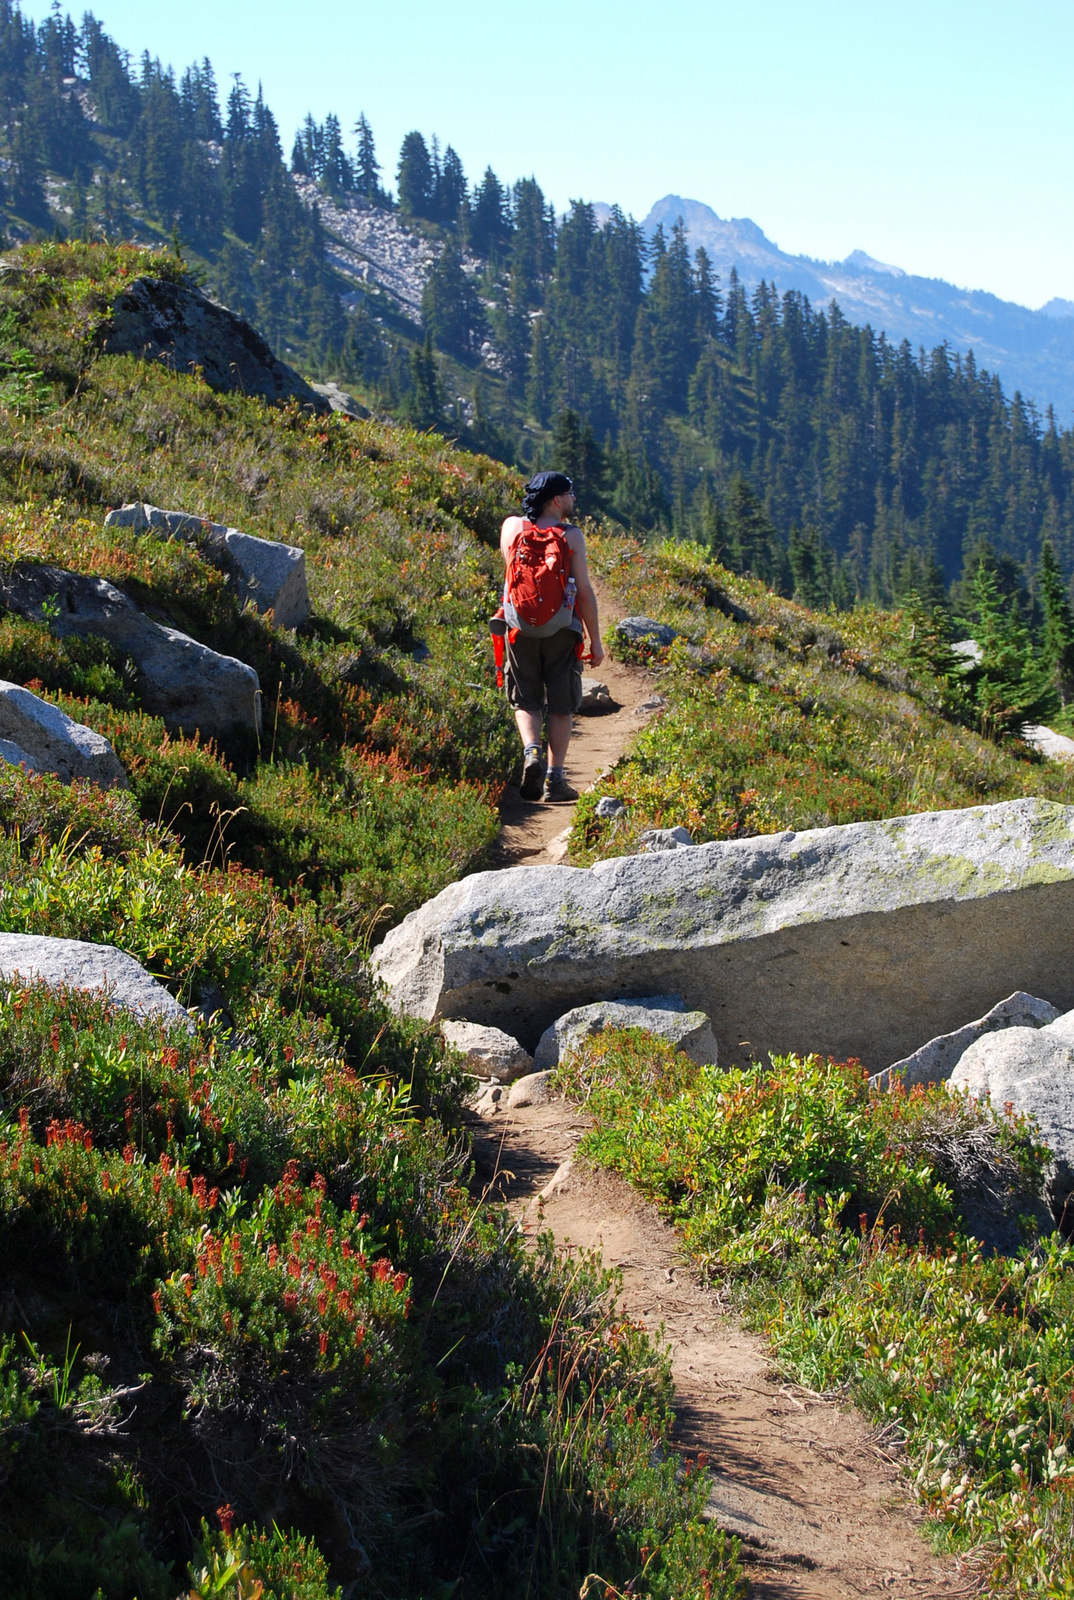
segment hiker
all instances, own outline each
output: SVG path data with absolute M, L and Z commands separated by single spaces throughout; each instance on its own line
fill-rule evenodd
M 501 547 L 506 569 L 501 628 L 506 634 L 506 688 L 525 751 L 520 793 L 525 800 L 575 801 L 579 794 L 566 780 L 565 765 L 574 714 L 580 706 L 584 628 L 589 640 L 589 659 L 595 667 L 604 659 L 596 599 L 588 571 L 583 533 L 568 520 L 576 505 L 571 479 L 559 472 L 544 471 L 534 476 L 525 487 L 522 516 L 509 516 L 501 527 Z M 542 719 L 547 711 L 548 765 L 542 760 Z

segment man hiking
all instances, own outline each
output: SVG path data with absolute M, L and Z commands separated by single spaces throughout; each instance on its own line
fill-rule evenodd
M 588 572 L 584 535 L 569 519 L 576 505 L 571 479 L 559 472 L 544 471 L 535 475 L 525 487 L 522 516 L 508 516 L 501 528 L 501 547 L 506 569 L 503 609 L 507 632 L 506 688 L 525 751 L 520 793 L 525 800 L 575 801 L 579 793 L 565 780 L 565 765 L 574 715 L 581 702 L 581 668 L 583 625 L 589 640 L 589 659 L 596 667 L 604 659 L 596 598 Z M 542 719 L 547 711 L 548 765 L 546 770 L 541 751 Z

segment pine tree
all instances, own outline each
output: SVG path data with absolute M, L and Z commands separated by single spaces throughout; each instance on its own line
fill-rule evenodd
M 322 185 L 329 195 L 338 197 L 352 190 L 354 185 L 354 176 L 350 161 L 344 150 L 339 119 L 330 112 L 324 123 L 324 157 L 321 179 Z
M 507 211 L 506 194 L 492 168 L 487 166 L 480 185 L 474 189 L 467 221 L 467 240 L 469 247 L 476 255 L 487 258 L 501 256 L 510 238 L 510 223 Z
M 435 428 L 441 420 L 443 407 L 442 392 L 432 347 L 431 337 L 427 333 L 423 346 L 416 348 L 411 356 L 410 373 L 412 389 L 407 402 L 408 413 L 415 426 L 425 429 Z
M 436 213 L 440 221 L 450 224 L 456 222 L 467 195 L 467 185 L 462 162 L 450 143 L 445 150 L 439 173 L 434 204 Z
M 355 191 L 371 204 L 381 204 L 384 198 L 380 183 L 380 165 L 376 158 L 374 135 L 363 111 L 354 129 L 359 141 L 355 161 Z
M 1044 621 L 1041 651 L 1044 668 L 1057 692 L 1061 706 L 1067 706 L 1074 697 L 1074 617 L 1065 583 L 1050 539 L 1046 537 L 1042 543 L 1037 587 Z
M 472 280 L 463 268 L 457 242 L 450 237 L 431 270 L 422 295 L 422 323 L 427 333 L 439 348 L 466 360 L 473 358 L 479 351 L 485 330 L 483 309 Z
M 972 597 L 976 615 L 975 638 L 982 655 L 969 674 L 980 730 L 989 738 L 1020 734 L 1026 724 L 1037 722 L 1053 713 L 1058 697 L 1049 680 L 1049 673 L 1035 660 L 1026 627 L 1017 605 L 1003 592 L 994 555 L 988 550 L 981 550 L 973 576 Z
M 397 175 L 397 187 L 400 210 L 406 215 L 429 218 L 433 209 L 434 191 L 434 178 L 432 162 L 424 139 L 420 132 L 412 131 L 405 136 L 401 149 Z

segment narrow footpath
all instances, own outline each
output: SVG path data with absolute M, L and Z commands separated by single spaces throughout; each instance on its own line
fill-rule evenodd
M 760 1600 L 854 1600 L 863 1595 L 910 1597 L 972 1596 L 981 1589 L 953 1560 L 932 1557 L 921 1533 L 922 1512 L 900 1472 L 897 1452 L 854 1410 L 779 1380 L 763 1345 L 685 1264 L 673 1230 L 621 1180 L 571 1159 L 587 1124 L 584 1112 L 560 1099 L 545 1103 L 473 1116 L 475 1179 L 479 1189 L 502 1196 L 528 1233 L 550 1228 L 564 1254 L 595 1247 L 622 1275 L 622 1310 L 668 1343 L 675 1386 L 675 1444 L 688 1454 L 707 1453 L 711 1478 L 708 1515 L 740 1538 L 752 1596 Z M 567 770 L 581 792 L 616 761 L 642 723 L 660 709 L 651 675 L 607 660 L 595 675 L 607 685 L 618 709 L 598 717 L 579 718 Z M 573 807 L 527 805 L 510 790 L 505 800 L 498 866 L 561 861 Z M 604 592 L 599 597 L 606 630 L 617 615 Z

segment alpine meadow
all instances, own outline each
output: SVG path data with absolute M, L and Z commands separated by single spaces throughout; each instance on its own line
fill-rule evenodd
M 768 907 L 861 825 L 1030 818 L 1029 868 L 947 852 L 932 884 L 906 854 L 906 902 L 1013 928 L 1025 897 L 1066 895 L 1074 764 L 1047 756 L 1074 730 L 1074 439 L 1041 396 L 1011 395 L 966 352 L 914 350 L 774 285 L 721 281 L 681 224 L 650 236 L 625 212 L 578 201 L 559 216 L 534 177 L 468 176 L 452 146 L 412 130 L 389 174 L 361 109 L 301 124 L 289 151 L 266 100 L 236 77 L 223 98 L 207 56 L 182 70 L 125 54 L 92 15 L 31 21 L 0 0 L 0 1583 L 10 1600 L 734 1600 L 805 1580 L 806 1560 L 750 1536 L 720 1498 L 736 1462 L 685 1440 L 675 1352 L 661 1332 L 660 1292 L 681 1271 L 758 1351 L 798 1407 L 856 1419 L 889 1474 L 889 1521 L 965 1594 L 1074 1596 L 1074 1248 L 1069 1241 L 1074 1159 L 1042 1112 L 1012 1096 L 950 1090 L 952 1066 L 1018 1037 L 1069 1073 L 1065 992 L 1026 994 L 1018 967 L 938 1074 L 797 1047 L 757 1051 L 692 995 L 655 995 L 642 926 L 529 923 L 539 896 L 702 858 L 750 881 L 684 936 L 714 949 L 752 892 L 758 941 Z M 513 851 L 503 842 L 524 758 L 488 634 L 504 585 L 499 533 L 533 471 L 555 467 L 572 477 L 615 670 L 641 703 L 552 841 Z M 623 1309 L 631 1258 L 567 1245 L 551 1217 L 557 1183 L 616 1212 L 651 1206 L 674 1232 L 675 1257 L 642 1318 Z M 547 994 L 554 960 L 599 961 L 620 937 L 631 976 L 580 998 L 714 1021 L 709 1054 L 640 1025 L 575 1022 Z M 531 1006 L 502 1071 L 486 1012 L 406 1002 L 425 983 L 450 988 L 452 937 L 485 1007 Z M 773 964 L 844 913 L 788 911 Z M 384 951 L 434 918 L 405 981 L 393 982 Z M 502 975 L 491 895 L 524 956 Z M 773 890 L 757 862 L 797 840 L 802 849 Z M 971 1025 L 971 1011 L 920 1035 L 930 1048 Z M 644 916 L 676 918 L 675 895 L 651 888 Z M 834 1568 L 814 1575 L 826 1600 L 852 1592 Z M 550 1127 L 567 1128 L 570 1159 L 548 1163 Z M 856 901 L 846 923 L 895 926 Z M 529 1163 L 503 1153 L 510 1118 Z

